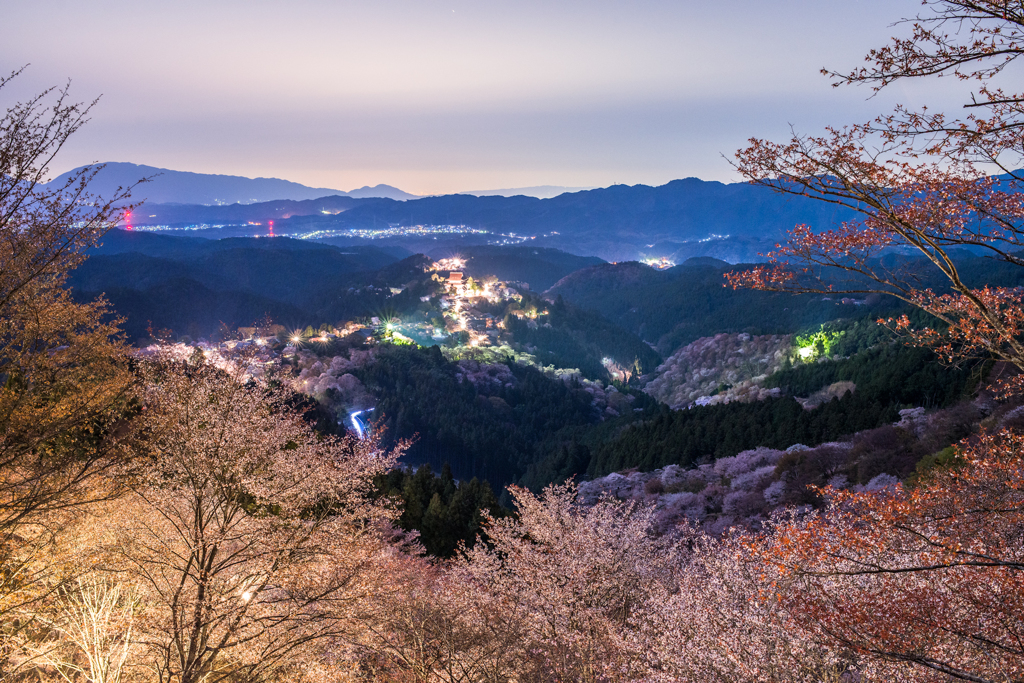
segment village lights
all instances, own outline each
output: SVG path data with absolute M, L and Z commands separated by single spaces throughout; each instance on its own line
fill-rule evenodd
M 645 258 L 642 262 L 648 266 L 658 270 L 665 270 L 673 267 L 677 264 L 666 257 Z
M 465 260 L 460 257 L 451 257 L 449 258 L 441 259 L 432 264 L 432 270 L 439 271 L 459 271 L 465 266 Z

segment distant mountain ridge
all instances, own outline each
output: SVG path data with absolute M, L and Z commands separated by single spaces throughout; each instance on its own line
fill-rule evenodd
M 666 256 L 677 262 L 696 256 L 708 256 L 733 262 L 757 260 L 759 253 L 770 251 L 786 232 L 803 223 L 817 230 L 831 229 L 854 217 L 853 211 L 807 197 L 783 195 L 765 187 L 743 183 L 728 184 L 689 177 L 656 187 L 620 185 L 560 195 L 552 198 L 452 195 L 424 198 L 402 202 L 364 199 L 347 211 L 334 215 L 295 217 L 279 226 L 279 230 L 297 233 L 317 230 L 372 229 L 379 226 L 464 226 L 507 235 L 536 236 L 538 246 L 552 247 L 580 255 L 593 255 L 612 261 Z
M 131 222 L 136 225 L 169 225 L 195 223 L 226 224 L 237 224 L 251 222 L 265 223 L 271 220 L 277 221 L 295 216 L 332 215 L 349 209 L 363 201 L 370 200 L 338 195 L 332 195 L 314 199 L 296 200 L 286 199 L 250 204 L 235 204 L 219 206 L 167 203 L 147 203 L 137 210 Z
M 477 196 L 502 196 L 506 197 L 519 196 L 528 196 L 543 199 L 552 198 L 562 194 L 595 189 L 593 186 L 583 187 L 573 187 L 545 185 L 527 187 L 486 190 L 480 190 L 464 191 L 456 193 Z
M 166 203 L 214 206 L 237 204 L 249 204 L 279 200 L 310 200 L 332 195 L 356 198 L 386 198 L 396 200 L 412 199 L 417 196 L 387 185 L 367 186 L 348 192 L 327 188 L 313 188 L 295 182 L 274 178 L 250 178 L 239 176 L 178 171 L 124 162 L 106 162 L 90 185 L 90 191 L 101 196 L 112 196 L 119 187 L 128 187 L 147 177 L 153 180 L 137 186 L 132 195 L 133 201 L 144 200 L 149 203 Z M 50 185 L 60 185 L 83 167 L 56 176 Z
M 615 185 L 610 187 L 563 194 L 547 199 L 525 196 L 475 196 L 464 194 L 425 197 L 403 201 L 341 197 L 327 197 L 295 203 L 275 202 L 238 207 L 148 205 L 136 218 L 136 225 L 162 225 L 235 224 L 243 227 L 216 237 L 254 233 L 244 223 L 275 220 L 275 234 L 309 235 L 334 233 L 332 240 L 345 239 L 342 233 L 411 226 L 455 226 L 488 231 L 475 237 L 481 244 L 489 240 L 509 242 L 500 235 L 536 236 L 535 246 L 551 247 L 579 255 L 591 255 L 612 261 L 666 257 L 677 263 L 692 257 L 708 256 L 734 263 L 756 261 L 797 224 L 806 224 L 817 230 L 828 229 L 854 217 L 853 212 L 807 197 L 782 195 L 764 187 L 743 183 L 728 184 L 690 178 L 674 181 L 658 187 Z M 410 237 L 386 237 L 396 244 Z

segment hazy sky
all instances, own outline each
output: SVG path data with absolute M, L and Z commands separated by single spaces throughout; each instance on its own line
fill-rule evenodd
M 936 85 L 900 87 L 870 101 L 867 88 L 831 88 L 819 68 L 849 69 L 858 66 L 867 50 L 908 29 L 890 24 L 921 9 L 917 0 L 634 0 L 630 2 L 534 0 L 278 0 L 0 0 L 0 70 L 31 64 L 26 73 L 0 95 L 0 106 L 70 78 L 78 100 L 102 95 L 89 124 L 74 139 L 53 169 L 56 173 L 92 161 L 127 161 L 179 170 L 286 178 L 311 185 L 345 190 L 384 182 L 418 194 L 535 185 L 602 186 L 614 183 L 661 184 L 675 178 L 736 179 L 726 159 L 751 136 L 783 138 L 791 125 L 811 134 L 825 125 L 863 121 L 896 102 L 942 104 Z

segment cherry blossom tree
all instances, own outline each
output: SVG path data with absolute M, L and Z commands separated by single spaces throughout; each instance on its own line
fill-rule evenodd
M 488 529 L 489 544 L 476 544 L 453 569 L 454 579 L 479 594 L 477 605 L 466 604 L 467 611 L 475 611 L 478 624 L 506 633 L 512 623 L 520 630 L 515 651 L 500 650 L 515 663 L 515 680 L 627 681 L 644 679 L 654 668 L 648 648 L 639 647 L 652 627 L 651 617 L 670 592 L 676 549 L 668 540 L 655 537 L 653 509 L 605 499 L 590 507 L 579 503 L 574 485 L 548 486 L 539 497 L 522 488 L 510 487 L 520 517 L 492 521 Z
M 148 365 L 141 394 L 147 434 L 138 456 L 147 462 L 143 471 L 129 476 L 130 493 L 113 503 L 108 518 L 116 533 L 115 558 L 140 584 L 146 612 L 138 634 L 156 681 L 180 683 L 214 683 L 220 680 L 260 680 L 278 675 L 299 676 L 304 654 L 319 641 L 348 636 L 353 606 L 386 578 L 380 563 L 389 556 L 383 533 L 391 512 L 371 500 L 372 478 L 392 466 L 400 451 L 382 452 L 375 441 L 318 436 L 288 404 L 288 394 L 250 381 L 243 366 L 229 372 L 210 366 L 170 362 Z
M 364 601 L 364 609 L 358 617 L 362 632 L 356 652 L 362 669 L 376 680 L 456 683 L 512 681 L 519 669 L 523 630 L 515 611 L 508 611 L 488 594 L 465 582 L 463 575 L 444 564 L 432 565 L 421 559 L 407 556 L 388 576 L 388 588 L 372 600 Z
M 49 677 L 54 674 L 68 683 L 120 683 L 133 679 L 130 669 L 137 668 L 136 622 L 141 606 L 138 593 L 129 583 L 118 582 L 105 575 L 81 576 L 73 583 L 62 586 L 49 610 L 38 612 L 37 617 L 51 629 L 48 638 L 28 644 L 27 650 L 37 672 Z
M 913 329 L 906 316 L 888 322 L 917 342 L 933 345 L 949 362 L 972 356 L 994 357 L 1024 370 L 1021 292 L 1013 288 L 980 285 L 965 278 L 955 250 L 965 247 L 1014 265 L 1024 265 L 1017 253 L 1024 244 L 1024 196 L 1019 191 L 1020 175 L 1013 171 L 1024 157 L 1024 95 L 1007 92 L 1000 85 L 1010 65 L 1024 52 L 1024 17 L 1019 6 L 999 0 L 924 0 L 925 10 L 913 20 L 911 35 L 867 54 L 867 66 L 845 75 L 829 72 L 835 85 L 865 83 L 878 90 L 905 79 L 946 77 L 978 86 L 965 105 L 970 114 L 961 118 L 902 107 L 867 124 L 828 129 L 823 136 L 795 136 L 785 144 L 755 139 L 737 155 L 739 171 L 752 182 L 783 192 L 830 202 L 859 216 L 832 230 L 818 231 L 798 225 L 770 256 L 771 264 L 728 275 L 732 285 L 798 292 L 885 293 L 932 313 L 949 330 Z M 918 260 L 882 258 L 894 249 L 919 255 Z
M 856 652 L 879 669 L 896 670 L 909 665 L 917 672 L 910 680 L 953 679 L 991 683 L 1021 680 L 1024 675 L 1024 446 L 1024 435 L 1005 432 L 985 434 L 961 450 L 952 466 L 937 469 L 917 487 L 899 487 L 887 494 L 826 490 L 831 502 L 826 512 L 806 520 L 781 523 L 768 537 L 750 542 L 751 557 L 762 561 L 788 585 L 774 597 L 796 626 L 810 638 L 836 649 Z
M 82 506 L 117 494 L 116 480 L 105 477 L 121 460 L 120 444 L 129 436 L 125 415 L 128 389 L 131 383 L 116 325 L 102 320 L 109 311 L 103 302 L 77 303 L 64 286 L 68 273 L 118 220 L 126 207 L 126 190 L 104 200 L 90 194 L 87 189 L 97 169 L 79 171 L 58 187 L 46 184 L 49 163 L 87 119 L 91 105 L 70 102 L 67 88 L 47 91 L 25 102 L 9 104 L 0 118 L 0 661 L 0 668 L 11 672 L 16 652 L 24 629 L 34 625 L 32 615 L 38 600 L 54 594 L 80 571 L 69 554 L 54 554 Z M 5 95 L 16 72 L 0 79 L 0 96 Z
M 656 613 L 658 624 L 648 645 L 657 655 L 661 666 L 657 680 L 697 683 L 705 681 L 728 683 L 839 683 L 857 663 L 841 649 L 821 645 L 791 619 L 777 595 L 788 593 L 789 578 L 774 565 L 752 556 L 747 547 L 755 537 L 739 531 L 720 540 L 696 533 L 690 537 L 690 553 L 677 575 L 677 588 Z

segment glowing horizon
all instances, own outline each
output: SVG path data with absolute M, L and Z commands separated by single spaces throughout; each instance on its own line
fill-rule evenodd
M 618 183 L 659 185 L 677 178 L 736 179 L 727 160 L 750 136 L 785 137 L 791 124 L 812 134 L 827 124 L 867 120 L 891 99 L 917 106 L 922 98 L 939 105 L 951 98 L 904 88 L 867 103 L 866 89 L 831 89 L 819 68 L 852 69 L 859 65 L 867 47 L 883 44 L 892 33 L 909 29 L 887 25 L 918 9 L 916 0 L 870 0 L 864 3 L 734 0 L 726 5 L 648 0 L 627 4 L 582 2 L 444 3 L 397 0 L 371 4 L 308 0 L 299 3 L 185 1 L 168 5 L 111 0 L 86 4 L 56 1 L 11 4 L 0 27 L 0 54 L 4 71 L 32 64 L 4 95 L 21 99 L 71 78 L 75 100 L 103 95 L 87 126 L 75 136 L 52 170 L 55 174 L 95 161 L 124 161 L 186 171 L 287 179 L 311 186 L 347 189 L 384 183 L 418 195 L 536 186 L 602 187 Z

